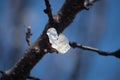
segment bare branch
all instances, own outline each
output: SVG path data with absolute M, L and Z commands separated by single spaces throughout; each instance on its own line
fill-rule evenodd
M 31 44 L 30 38 L 32 34 L 31 31 L 31 27 L 29 25 L 27 28 L 26 37 L 26 41 L 29 47 Z
M 53 17 L 51 9 L 51 4 L 50 6 L 49 0 L 45 0 L 46 8 L 44 11 L 48 16 L 50 22 L 52 23 L 53 21 Z
M 91 47 L 82 45 L 80 44 L 78 44 L 74 42 L 70 42 L 70 45 L 74 48 L 81 48 L 82 49 L 91 51 L 96 52 L 101 55 L 106 56 L 114 56 L 118 58 L 120 58 L 120 49 L 116 51 L 112 52 L 108 52 L 102 51 L 96 48 Z

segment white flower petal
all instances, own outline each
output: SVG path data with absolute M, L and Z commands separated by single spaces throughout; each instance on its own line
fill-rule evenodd
M 49 29 L 48 29 L 47 33 L 49 40 L 52 45 L 53 49 L 54 48 L 59 52 L 64 54 L 65 53 L 70 49 L 69 41 L 68 40 L 63 34 L 58 35 L 56 29 L 55 28 L 51 28 Z
M 54 29 L 56 28 L 50 28 L 49 30 L 48 28 L 47 34 L 49 38 L 53 40 L 57 40 L 58 39 L 58 35 L 56 30 Z

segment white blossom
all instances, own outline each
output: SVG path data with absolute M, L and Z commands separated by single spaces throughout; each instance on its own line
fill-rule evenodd
M 64 54 L 65 53 L 70 49 L 69 41 L 68 40 L 65 36 L 65 34 L 64 36 L 61 32 L 58 36 L 58 34 L 55 28 L 49 28 L 47 32 L 48 37 L 49 39 L 50 44 L 51 42 L 52 48 L 54 48 L 59 52 Z

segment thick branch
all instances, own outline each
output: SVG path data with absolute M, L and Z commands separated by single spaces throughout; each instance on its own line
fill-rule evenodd
M 102 51 L 96 48 L 91 47 L 82 45 L 80 44 L 78 44 L 74 42 L 70 42 L 70 45 L 74 48 L 81 48 L 82 49 L 91 51 L 96 52 L 101 55 L 106 56 L 114 56 L 118 58 L 120 58 L 120 49 L 116 51 L 112 52 L 108 52 Z
M 4 74 L 0 80 L 24 80 L 28 77 L 29 77 L 30 72 L 35 65 L 36 65 L 38 61 L 42 59 L 42 57 L 48 52 L 46 51 L 50 51 L 48 43 L 49 43 L 48 38 L 46 34 L 46 30 L 47 32 L 48 28 L 53 27 L 58 31 L 56 32 L 60 33 L 72 22 L 75 17 L 76 14 L 80 11 L 84 9 L 85 9 L 84 4 L 84 0 L 66 0 L 64 4 L 57 14 L 54 17 L 53 15 L 54 22 L 52 23 L 49 21 L 47 25 L 46 25 L 44 30 L 42 34 L 43 35 L 40 35 L 34 44 L 30 45 L 30 47 L 26 50 L 24 54 L 18 62 L 10 69 L 4 72 Z M 49 15 L 49 18 L 51 17 L 52 18 L 52 15 Z M 44 0 L 47 1 L 49 0 Z M 48 19 L 50 20 L 52 19 L 50 19 Z

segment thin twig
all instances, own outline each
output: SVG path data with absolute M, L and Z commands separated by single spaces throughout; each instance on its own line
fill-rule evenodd
M 53 17 L 51 9 L 51 4 L 50 6 L 49 0 L 45 0 L 46 9 L 44 11 L 48 16 L 50 22 L 53 22 Z
M 29 47 L 31 44 L 30 38 L 32 34 L 31 31 L 31 27 L 29 25 L 27 28 L 26 37 L 26 41 Z
M 120 49 L 113 52 L 108 52 L 102 51 L 96 48 L 91 47 L 82 45 L 80 44 L 78 44 L 74 42 L 70 42 L 71 47 L 76 48 L 81 48 L 82 49 L 91 51 L 96 52 L 101 55 L 106 56 L 114 56 L 118 58 L 120 58 Z

